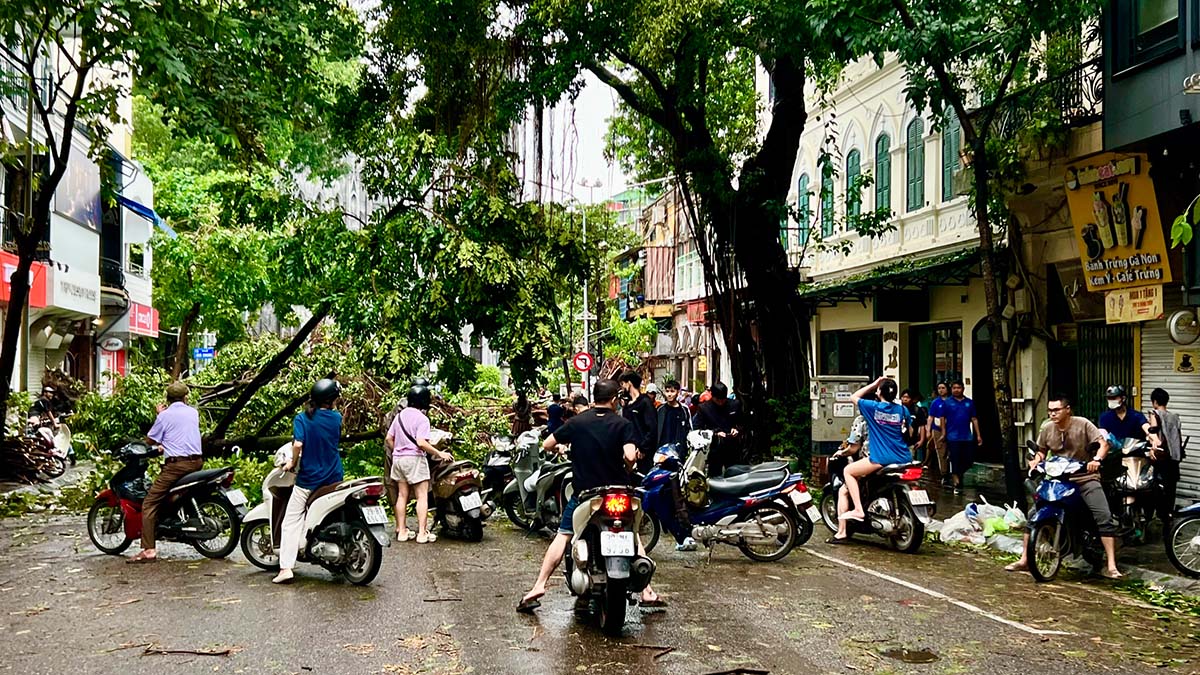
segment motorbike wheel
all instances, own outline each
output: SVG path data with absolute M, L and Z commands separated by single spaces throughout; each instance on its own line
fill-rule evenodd
M 603 598 L 600 604 L 600 622 L 601 630 L 606 634 L 612 636 L 619 636 L 623 632 L 628 604 L 627 580 L 617 580 L 609 579 L 606 584 Z
M 1061 568 L 1064 557 L 1064 553 L 1055 542 L 1061 524 L 1055 519 L 1035 525 L 1027 546 L 1026 557 L 1031 575 L 1039 582 L 1048 582 L 1053 580 Z
M 360 522 L 354 522 L 350 524 L 351 531 L 347 554 L 347 561 L 341 570 L 348 581 L 356 585 L 364 586 L 370 583 L 377 575 L 381 566 L 383 552 L 382 547 L 370 532 L 365 524 Z
M 87 520 L 89 537 L 94 545 L 102 552 L 112 555 L 118 555 L 125 551 L 132 543 L 132 539 L 125 534 L 124 525 L 124 513 L 119 505 L 110 505 L 107 501 L 97 500 L 90 508 Z
M 811 538 L 814 532 L 815 525 L 804 512 L 798 512 L 796 519 L 797 529 L 795 546 L 801 546 L 808 542 Z
M 523 505 L 519 494 L 505 494 L 502 498 L 504 508 L 506 515 L 511 522 L 518 527 L 527 531 L 532 531 L 532 525 L 530 519 L 526 516 Z
M 796 544 L 798 527 L 795 520 L 787 509 L 773 502 L 765 502 L 754 507 L 747 513 L 735 520 L 735 524 L 756 520 L 760 526 L 784 526 L 782 533 L 777 536 L 773 544 L 750 544 L 743 540 L 739 542 L 738 546 L 742 553 L 752 560 L 760 562 L 775 562 L 787 556 Z
M 661 525 L 655 517 L 648 513 L 643 512 L 641 523 L 638 532 L 638 536 L 642 543 L 647 554 L 654 549 L 660 538 L 661 534 Z
M 241 540 L 241 547 L 243 554 L 250 563 L 261 569 L 269 571 L 277 571 L 279 567 L 279 557 L 273 546 L 269 522 L 265 520 L 258 520 L 243 525 Z
M 831 487 L 827 487 L 823 493 L 820 501 L 819 508 L 822 520 L 824 524 L 831 533 L 836 533 L 838 529 L 837 496 L 835 491 Z
M 240 533 L 240 521 L 236 510 L 225 501 L 208 498 L 198 503 L 199 512 L 204 519 L 214 521 L 220 529 L 220 533 L 215 537 L 205 540 L 197 540 L 192 542 L 193 547 L 205 557 L 216 559 L 227 557 L 238 546 Z
M 1200 579 L 1200 515 L 1192 517 L 1176 518 L 1170 525 L 1164 536 L 1164 543 L 1167 555 L 1173 565 L 1187 576 Z
M 905 499 L 898 498 L 899 504 L 901 527 L 897 533 L 889 538 L 889 542 L 895 550 L 905 553 L 916 553 L 923 542 L 925 534 L 924 526 L 917 517 L 912 505 Z
M 479 520 L 465 518 L 461 529 L 463 534 L 463 540 L 470 542 L 478 542 L 483 540 L 484 532 L 483 523 Z
M 64 475 L 66 468 L 66 462 L 61 458 L 52 454 L 45 457 L 41 463 L 40 472 L 52 479 Z

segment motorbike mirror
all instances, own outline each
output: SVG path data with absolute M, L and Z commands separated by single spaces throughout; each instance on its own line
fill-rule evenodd
M 1030 457 L 1035 456 L 1038 452 L 1038 447 L 1036 443 L 1032 440 L 1028 440 L 1026 443 L 1026 448 Z

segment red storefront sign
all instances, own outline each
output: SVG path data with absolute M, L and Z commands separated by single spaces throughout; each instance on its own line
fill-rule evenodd
M 159 331 L 159 315 L 156 309 L 135 302 L 131 304 L 129 315 L 129 330 L 130 334 L 152 337 L 158 337 Z
M 43 263 L 34 262 L 30 270 L 29 308 L 45 308 L 47 300 L 47 290 L 46 286 L 47 270 Z M 18 265 L 19 259 L 15 254 L 5 251 L 0 251 L 0 301 L 7 303 L 10 298 L 10 280 Z
M 687 303 L 687 317 L 689 322 L 693 324 L 706 324 L 707 303 L 703 300 Z

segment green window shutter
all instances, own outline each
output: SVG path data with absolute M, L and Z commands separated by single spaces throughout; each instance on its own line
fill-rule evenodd
M 890 215 L 891 211 L 891 199 L 890 180 L 891 176 L 890 157 L 890 138 L 885 134 L 881 134 L 877 139 L 875 145 L 875 211 L 884 210 Z
M 846 203 L 847 221 L 861 213 L 861 203 L 862 199 L 860 186 L 861 164 L 860 152 L 856 149 L 849 152 L 846 159 Z
M 961 125 L 955 113 L 950 111 L 950 120 L 943 131 L 942 138 L 942 201 L 949 201 L 955 197 L 954 184 L 954 174 L 959 170 L 960 164 L 961 136 Z
M 802 247 L 808 243 L 811 224 L 811 206 L 810 179 L 807 173 L 800 176 L 798 184 L 798 205 L 799 221 L 798 225 L 799 243 Z
M 925 206 L 924 184 L 925 154 L 923 138 L 924 130 L 923 120 L 916 118 L 908 125 L 906 154 L 907 160 L 907 211 L 915 211 Z
M 820 196 L 821 204 L 821 229 L 822 237 L 832 236 L 834 228 L 834 186 L 833 171 L 830 165 L 826 164 L 822 169 L 821 192 Z

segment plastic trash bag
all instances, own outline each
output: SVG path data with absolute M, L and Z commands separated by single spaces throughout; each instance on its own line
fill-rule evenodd
M 944 542 L 961 542 L 975 544 L 984 544 L 986 540 L 980 527 L 969 517 L 966 510 L 964 510 L 947 519 L 943 525 L 939 534 L 940 540 Z
M 1007 524 L 1010 530 L 1022 529 L 1026 526 L 1027 520 L 1025 513 L 1018 508 L 1015 501 L 1007 507 L 1004 516 L 1004 520 Z
M 997 534 L 987 539 L 987 544 L 993 548 L 1012 554 L 1020 554 L 1023 547 L 1023 543 L 1021 538 L 1017 538 L 1004 534 Z

